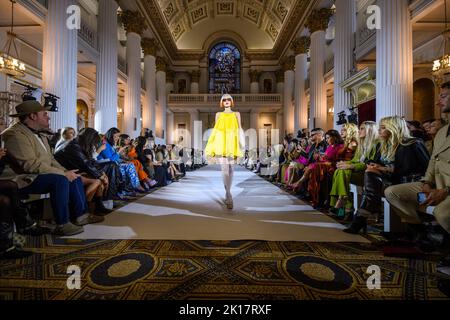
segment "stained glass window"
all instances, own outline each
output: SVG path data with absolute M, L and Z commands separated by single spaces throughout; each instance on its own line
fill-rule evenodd
M 238 48 L 233 44 L 224 42 L 213 47 L 209 55 L 209 92 L 221 94 L 228 93 L 240 93 L 241 81 L 240 76 L 241 56 Z

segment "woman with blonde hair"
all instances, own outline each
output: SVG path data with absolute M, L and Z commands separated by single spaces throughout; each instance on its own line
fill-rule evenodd
M 231 107 L 234 107 L 234 102 L 232 96 L 228 94 L 224 94 L 221 98 L 220 102 L 220 106 L 224 110 L 216 114 L 215 125 L 205 148 L 205 154 L 209 161 L 220 163 L 222 167 L 222 171 L 223 181 L 226 193 L 225 204 L 228 209 L 233 209 L 233 201 L 231 193 L 231 189 L 233 177 L 233 170 L 232 165 L 238 162 L 238 158 L 242 158 L 244 154 L 242 146 L 244 142 L 241 137 L 243 133 L 241 125 L 241 120 L 240 113 L 232 111 Z
M 372 214 L 380 214 L 382 210 L 382 198 L 384 194 L 384 190 L 387 186 L 410 182 L 419 181 L 426 171 L 430 156 L 422 140 L 411 137 L 410 133 L 405 120 L 398 116 L 384 118 L 380 121 L 379 130 L 379 137 L 381 142 L 380 153 L 381 153 L 379 161 L 369 163 L 365 172 L 363 197 L 360 207 L 355 215 L 352 223 L 349 228 L 344 230 L 344 232 L 356 234 L 362 229 L 365 233 L 367 229 L 367 218 Z
M 353 203 L 350 198 L 350 181 L 362 181 L 364 177 L 364 171 L 366 168 L 369 161 L 376 161 L 379 157 L 379 149 L 380 145 L 378 139 L 378 127 L 376 123 L 371 121 L 365 121 L 360 125 L 358 143 L 354 157 L 349 161 L 341 161 L 337 163 L 337 169 L 334 174 L 332 188 L 330 194 L 330 206 L 332 207 L 330 211 L 338 215 L 338 217 L 342 217 L 345 215 L 347 221 L 353 212 Z

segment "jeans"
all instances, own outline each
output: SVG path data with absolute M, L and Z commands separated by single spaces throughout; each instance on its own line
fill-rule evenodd
M 81 216 L 87 212 L 88 206 L 81 178 L 79 178 L 71 182 L 64 176 L 56 174 L 42 174 L 37 177 L 30 185 L 20 190 L 21 195 L 36 194 L 43 194 L 50 193 L 50 198 L 55 220 L 58 225 L 62 225 L 68 223 L 70 218 L 75 219 Z

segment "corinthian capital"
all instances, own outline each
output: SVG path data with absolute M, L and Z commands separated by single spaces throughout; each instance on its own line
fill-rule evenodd
M 120 21 L 124 26 L 125 29 L 127 33 L 133 32 L 142 35 L 143 31 L 147 29 L 145 18 L 136 11 L 126 10 L 125 10 L 120 13 L 119 14 Z
M 302 54 L 306 54 L 309 49 L 311 42 L 311 38 L 306 36 L 303 36 L 294 40 L 291 46 L 296 56 L 297 55 Z
M 155 38 L 143 38 L 141 42 L 141 46 L 143 50 L 145 56 L 150 55 L 152 56 L 156 56 L 156 53 L 159 48 L 159 46 Z
M 282 67 L 283 71 L 285 71 L 294 70 L 295 66 L 295 57 L 293 56 L 289 56 L 285 58 L 282 63 Z
M 325 31 L 328 27 L 329 20 L 332 16 L 333 15 L 333 11 L 334 10 L 330 9 L 323 8 L 319 10 L 313 10 L 309 17 L 307 21 L 306 26 L 309 30 L 311 34 L 317 31 Z

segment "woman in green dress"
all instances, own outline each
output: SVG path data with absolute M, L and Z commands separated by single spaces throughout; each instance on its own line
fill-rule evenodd
M 345 220 L 351 219 L 353 211 L 353 202 L 350 196 L 350 183 L 353 182 L 356 184 L 362 184 L 365 169 L 368 162 L 376 160 L 379 155 L 378 127 L 376 123 L 371 121 L 365 121 L 360 125 L 359 134 L 359 143 L 353 159 L 349 161 L 342 161 L 337 164 L 337 169 L 334 174 L 332 188 L 330 194 L 330 200 L 331 212 L 337 214 L 339 218 L 345 216 Z

